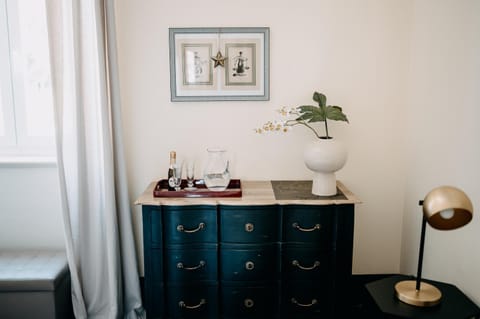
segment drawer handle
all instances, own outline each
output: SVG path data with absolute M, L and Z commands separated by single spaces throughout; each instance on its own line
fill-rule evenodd
M 254 301 L 251 299 L 248 298 L 244 300 L 244 304 L 246 308 L 252 308 L 254 305 Z
M 206 262 L 202 260 L 199 263 L 199 265 L 190 267 L 185 267 L 183 263 L 181 262 L 177 263 L 177 268 L 180 269 L 188 270 L 189 271 L 196 270 L 205 266 L 206 264 Z
M 198 227 L 194 229 L 184 229 L 186 228 L 182 225 L 178 225 L 177 228 L 176 228 L 178 232 L 190 233 L 194 233 L 199 231 L 205 228 L 205 223 L 201 222 L 202 223 L 199 223 Z
M 245 264 L 245 268 L 248 270 L 253 270 L 255 266 L 254 264 L 255 263 L 251 261 L 247 261 Z
M 254 229 L 254 224 L 252 223 L 249 223 L 245 224 L 245 231 L 248 232 L 252 232 Z
M 192 309 L 196 309 L 201 307 L 202 305 L 206 304 L 206 300 L 205 299 L 201 299 L 199 303 L 199 304 L 191 306 L 187 305 L 184 301 L 180 301 L 178 304 L 180 308 Z
M 314 266 L 308 267 L 302 266 L 297 260 L 293 260 L 292 263 L 292 265 L 297 267 L 302 270 L 307 270 L 305 271 L 313 270 L 321 265 L 319 261 L 315 261 L 313 265 Z
M 311 307 L 315 305 L 316 303 L 317 305 L 317 301 L 316 299 L 312 299 L 311 303 L 307 304 L 303 304 L 298 302 L 295 298 L 291 298 L 291 303 L 296 305 L 300 307 Z
M 303 228 L 296 222 L 295 221 L 292 225 L 292 227 L 300 231 L 305 232 L 311 232 L 317 230 L 318 230 L 322 227 L 321 226 L 320 224 L 315 224 L 314 227 L 310 228 Z

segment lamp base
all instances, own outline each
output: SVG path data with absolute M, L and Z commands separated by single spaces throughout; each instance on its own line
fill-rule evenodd
M 439 304 L 441 299 L 442 295 L 441 291 L 434 286 L 430 284 L 423 282 L 420 283 L 420 290 L 416 290 L 416 281 L 414 280 L 399 281 L 395 286 L 395 296 L 401 301 L 410 305 L 421 307 L 430 307 Z

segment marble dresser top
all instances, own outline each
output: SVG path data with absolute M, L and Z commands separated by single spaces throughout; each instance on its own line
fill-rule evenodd
M 200 198 L 180 198 L 154 197 L 153 193 L 156 183 L 155 181 L 151 183 L 135 202 L 136 205 L 150 205 L 154 206 L 167 205 L 249 205 L 262 205 L 279 204 L 284 205 L 291 204 L 314 205 L 349 204 L 357 204 L 362 202 L 352 193 L 348 190 L 342 182 L 337 181 L 337 195 L 331 196 L 316 196 L 311 194 L 311 181 L 257 181 L 241 180 L 242 197 L 230 198 L 232 197 Z

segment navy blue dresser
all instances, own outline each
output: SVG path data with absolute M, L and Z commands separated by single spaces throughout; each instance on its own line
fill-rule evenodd
M 321 197 L 310 195 L 309 181 L 242 181 L 242 198 L 153 198 L 153 182 L 135 203 L 142 206 L 144 249 L 145 301 L 148 318 L 193 318 L 197 319 L 282 318 L 342 318 L 342 304 L 347 298 L 351 278 L 354 222 L 354 205 L 360 201 L 338 181 L 338 195 L 331 197 Z

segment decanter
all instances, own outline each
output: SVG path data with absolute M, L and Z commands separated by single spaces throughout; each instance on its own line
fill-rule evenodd
M 204 170 L 204 181 L 207 188 L 212 191 L 224 191 L 227 187 L 231 179 L 229 171 L 229 162 L 227 158 L 227 154 L 226 149 L 212 148 L 207 149 L 208 154 L 208 158 L 206 166 Z

